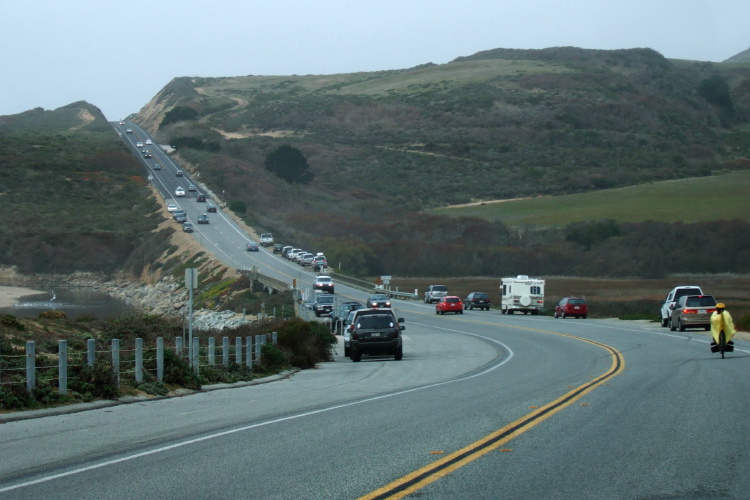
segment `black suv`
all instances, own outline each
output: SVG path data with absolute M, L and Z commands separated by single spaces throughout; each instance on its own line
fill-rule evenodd
M 315 300 L 312 306 L 313 312 L 315 313 L 316 317 L 320 317 L 322 315 L 328 315 L 333 309 L 334 299 L 334 295 L 326 294 L 319 294 Z
M 487 293 L 481 292 L 472 292 L 465 299 L 463 304 L 464 310 L 472 310 L 476 307 L 481 310 L 485 309 L 489 311 L 490 307 L 490 299 Z
M 401 360 L 403 356 L 402 338 L 400 332 L 405 326 L 398 324 L 404 322 L 403 317 L 397 320 L 392 310 L 386 309 L 360 309 L 355 312 L 352 320 L 351 329 L 349 333 L 350 343 L 349 349 L 350 357 L 353 362 L 360 362 L 363 355 L 393 355 L 396 360 Z

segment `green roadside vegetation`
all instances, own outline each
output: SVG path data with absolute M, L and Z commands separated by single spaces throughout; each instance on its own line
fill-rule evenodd
M 332 361 L 336 339 L 325 324 L 293 319 L 251 323 L 219 333 L 199 331 L 193 333 L 201 342 L 201 365 L 197 374 L 188 366 L 185 352 L 180 356 L 174 349 L 176 337 L 183 335 L 183 326 L 180 320 L 140 314 L 126 315 L 100 320 L 85 315 L 73 322 L 58 311 L 50 311 L 33 320 L 7 315 L 0 316 L 0 347 L 2 370 L 2 384 L 0 388 L 0 412 L 24 409 L 36 409 L 131 395 L 164 396 L 178 390 L 199 390 L 204 385 L 250 381 L 291 369 L 306 369 L 315 367 L 319 362 Z M 273 345 L 269 342 L 263 346 L 260 362 L 255 362 L 251 368 L 233 361 L 235 338 L 266 334 L 277 331 L 278 343 Z M 68 395 L 59 394 L 57 387 L 58 344 L 60 340 L 68 340 L 69 371 Z M 31 339 L 36 345 L 37 385 L 32 392 L 26 390 L 25 367 L 25 343 Z M 136 337 L 144 340 L 144 380 L 140 384 L 135 381 L 133 370 L 133 350 Z M 121 378 L 119 386 L 112 370 L 111 358 L 104 354 L 110 352 L 112 339 L 119 339 L 121 347 Z M 164 339 L 165 351 L 164 381 L 159 381 L 156 376 L 155 344 L 158 337 Z M 216 341 L 216 364 L 208 365 L 205 350 L 209 336 Z M 96 342 L 97 360 L 91 367 L 86 363 L 87 341 L 93 338 Z M 222 336 L 231 339 L 229 366 L 222 365 Z

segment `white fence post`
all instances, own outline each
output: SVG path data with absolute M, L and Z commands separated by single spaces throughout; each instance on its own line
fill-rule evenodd
M 143 338 L 135 338 L 135 379 L 136 383 L 143 383 Z
M 96 352 L 96 339 L 87 339 L 87 363 L 89 366 L 93 366 L 95 362 Z
M 245 363 L 247 367 L 252 369 L 253 365 L 253 339 L 250 335 L 245 338 L 246 349 L 245 354 Z
M 36 373 L 35 366 L 35 341 L 26 341 L 26 375 L 27 389 L 30 393 L 35 387 L 35 377 Z
M 227 367 L 229 363 L 229 338 L 227 337 L 223 337 L 222 340 L 222 362 L 224 367 Z
M 120 344 L 119 339 L 112 339 L 112 347 L 111 345 L 112 353 L 112 368 L 116 378 L 116 384 L 119 389 L 120 383 Z
M 157 337 L 157 356 L 156 360 L 157 366 L 157 377 L 159 382 L 163 382 L 164 376 L 164 342 L 162 337 Z
M 242 338 L 240 337 L 236 337 L 235 342 L 235 362 L 239 365 L 243 364 L 242 363 Z
M 215 338 L 213 337 L 209 337 L 208 340 L 208 356 L 207 363 L 210 367 L 215 365 Z
M 183 337 L 179 336 L 175 338 L 175 348 L 176 354 L 178 357 L 182 357 L 183 353 L 184 345 L 184 341 Z
M 66 340 L 60 340 L 58 343 L 58 390 L 61 395 L 67 395 L 67 379 L 68 357 L 68 348 Z
M 262 363 L 261 362 L 261 344 L 260 337 L 262 336 L 255 336 L 255 362 L 258 364 Z
M 197 337 L 193 337 L 192 356 L 193 356 L 191 365 L 192 364 L 195 374 L 198 375 L 199 373 L 199 351 L 200 347 L 199 342 L 199 338 Z

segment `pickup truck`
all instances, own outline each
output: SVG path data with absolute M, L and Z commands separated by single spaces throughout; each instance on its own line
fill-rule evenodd
M 262 233 L 260 237 L 260 244 L 265 247 L 272 246 L 274 243 L 274 241 L 272 233 Z

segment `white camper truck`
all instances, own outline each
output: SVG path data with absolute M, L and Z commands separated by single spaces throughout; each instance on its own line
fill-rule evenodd
M 501 298 L 501 314 L 512 314 L 516 311 L 521 311 L 525 314 L 537 315 L 543 309 L 544 303 L 544 290 L 545 280 L 532 278 L 525 275 L 519 275 L 514 278 L 502 278 L 500 286 Z

